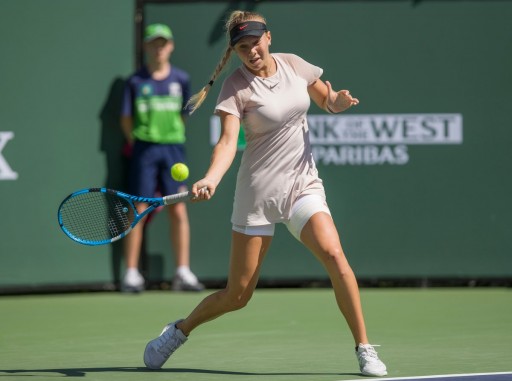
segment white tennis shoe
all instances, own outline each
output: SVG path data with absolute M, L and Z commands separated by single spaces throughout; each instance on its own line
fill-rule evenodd
M 146 346 L 144 353 L 144 362 L 146 366 L 151 369 L 160 369 L 168 359 L 180 346 L 186 342 L 188 338 L 184 335 L 182 331 L 176 327 L 176 324 L 183 320 L 182 319 L 165 326 L 160 336 L 150 341 Z
M 387 375 L 387 370 L 385 365 L 379 358 L 375 349 L 373 345 L 369 344 L 359 344 L 356 351 L 356 355 L 359 363 L 361 373 L 366 376 L 378 376 L 378 377 Z

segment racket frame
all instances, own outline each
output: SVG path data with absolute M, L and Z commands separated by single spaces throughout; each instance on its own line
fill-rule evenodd
M 144 217 L 159 207 L 169 205 L 188 200 L 192 197 L 192 193 L 189 191 L 173 194 L 158 198 L 151 198 L 131 195 L 123 192 L 103 187 L 99 188 L 86 188 L 73 192 L 64 199 L 59 206 L 57 215 L 60 228 L 69 238 L 78 243 L 91 246 L 95 246 L 107 244 L 120 240 L 130 233 L 137 223 L 141 221 Z M 70 232 L 65 225 L 62 216 L 61 211 L 66 202 L 70 199 L 86 193 L 91 193 L 96 192 L 108 194 L 116 196 L 128 201 L 130 206 L 133 208 L 134 220 L 126 230 L 113 238 L 97 241 L 93 241 L 81 238 Z M 145 203 L 149 205 L 143 212 L 138 213 L 135 203 Z

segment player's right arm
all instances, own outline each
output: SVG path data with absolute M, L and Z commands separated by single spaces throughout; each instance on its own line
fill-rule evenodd
M 191 190 L 197 200 L 207 200 L 211 198 L 215 192 L 216 188 L 232 163 L 237 151 L 237 145 L 240 128 L 240 119 L 233 115 L 219 110 L 219 114 L 221 121 L 221 134 L 219 140 L 215 146 L 212 153 L 210 165 L 206 173 L 204 178 L 200 180 L 193 185 Z M 203 189 L 207 188 L 207 192 Z

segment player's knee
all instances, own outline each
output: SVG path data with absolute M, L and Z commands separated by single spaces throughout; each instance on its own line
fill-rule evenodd
M 249 302 L 252 296 L 252 293 L 245 292 L 240 294 L 227 292 L 226 295 L 226 301 L 225 305 L 229 311 L 233 311 L 241 309 L 245 307 Z
M 344 258 L 344 254 L 342 249 L 338 247 L 333 247 L 325 250 L 321 253 L 320 257 L 322 261 L 326 267 L 334 266 L 343 268 L 346 266 L 341 266 L 346 262 Z

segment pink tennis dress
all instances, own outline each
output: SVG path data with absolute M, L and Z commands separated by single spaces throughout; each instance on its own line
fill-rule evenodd
M 218 98 L 215 112 L 222 111 L 240 117 L 246 137 L 247 146 L 243 154 L 238 173 L 231 222 L 236 225 L 255 226 L 286 222 L 289 218 L 292 205 L 298 197 L 311 194 L 321 195 L 325 200 L 325 191 L 314 161 L 310 144 L 307 120 L 307 112 L 310 106 L 310 98 L 306 88 L 321 77 L 323 70 L 292 54 L 277 53 L 272 55 L 277 64 L 277 72 L 273 76 L 265 78 L 254 76 L 243 65 L 235 70 L 224 82 Z

